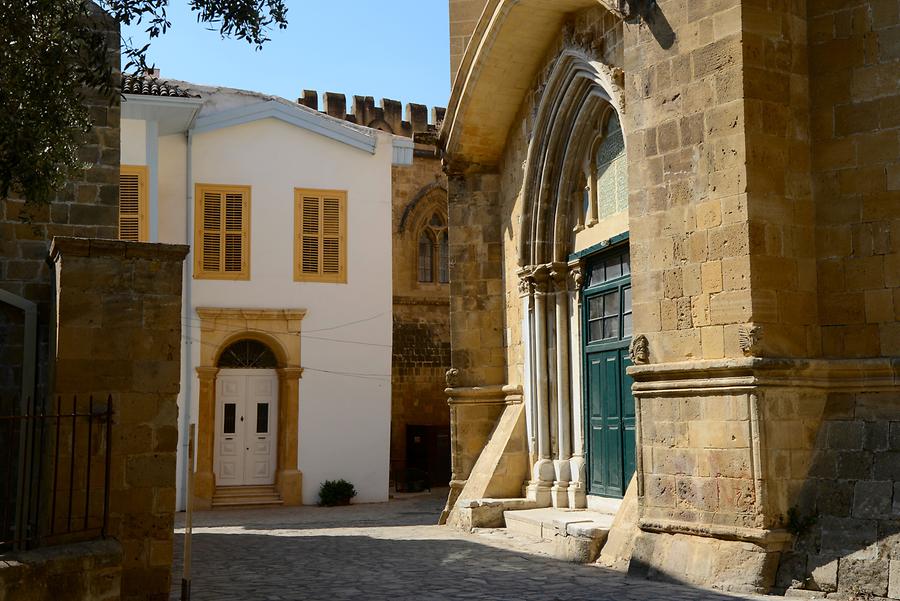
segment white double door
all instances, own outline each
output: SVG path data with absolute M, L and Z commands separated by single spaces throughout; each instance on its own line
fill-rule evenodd
M 266 485 L 274 483 L 276 464 L 276 450 L 278 379 L 275 371 L 270 369 L 221 369 L 217 375 L 216 390 L 216 420 L 215 469 L 217 486 Z

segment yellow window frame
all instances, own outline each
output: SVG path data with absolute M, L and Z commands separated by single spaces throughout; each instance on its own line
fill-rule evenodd
M 343 190 L 334 190 L 303 188 L 294 188 L 294 281 L 301 282 L 347 283 L 347 192 Z M 338 200 L 338 232 L 337 236 L 338 258 L 338 270 L 327 273 L 325 269 L 325 241 L 326 237 L 333 241 L 335 236 L 326 236 L 324 230 L 325 200 Z M 318 198 L 318 207 L 319 224 L 316 229 L 316 233 L 304 232 L 304 223 L 303 198 L 309 199 Z M 311 240 L 317 237 L 317 270 L 313 272 L 304 270 L 304 238 Z
M 198 279 L 225 280 L 249 280 L 250 276 L 251 186 L 197 183 L 195 187 L 194 238 L 194 269 L 193 278 Z M 208 233 L 204 225 L 204 197 L 206 193 L 221 194 L 224 202 L 226 196 L 239 193 L 242 199 L 241 206 L 241 269 L 237 271 L 226 271 L 227 227 L 218 227 L 220 253 L 219 269 L 213 270 L 203 268 L 206 262 L 204 239 L 204 234 Z M 226 211 L 223 205 L 220 209 L 223 215 Z M 221 220 L 225 223 L 226 217 L 222 215 Z M 233 234 L 238 230 L 231 230 Z
M 122 235 L 122 225 L 123 217 L 128 217 L 128 215 L 123 215 L 121 204 L 121 180 L 122 176 L 136 176 L 138 181 L 138 209 L 137 213 L 138 225 L 138 240 L 133 240 L 129 239 L 127 240 L 145 242 L 149 239 L 149 222 L 148 167 L 141 165 L 120 165 L 120 182 L 118 216 L 118 235 L 119 239 L 126 240 Z

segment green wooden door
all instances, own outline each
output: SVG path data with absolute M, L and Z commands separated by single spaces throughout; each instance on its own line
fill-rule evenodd
M 600 255 L 588 264 L 583 301 L 583 352 L 586 378 L 584 391 L 586 420 L 587 466 L 590 493 L 614 497 L 622 497 L 635 467 L 635 411 L 631 388 L 632 380 L 624 371 L 630 364 L 628 348 L 632 333 L 630 267 L 627 248 L 620 248 Z

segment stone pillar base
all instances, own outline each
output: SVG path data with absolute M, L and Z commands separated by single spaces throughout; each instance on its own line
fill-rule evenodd
M 570 482 L 567 490 L 568 500 L 568 506 L 573 509 L 583 509 L 587 507 L 587 498 L 584 484 L 580 482 Z
M 212 500 L 215 490 L 215 475 L 211 472 L 195 472 L 193 476 L 193 505 L 194 509 L 206 510 L 212 508 Z
M 569 483 L 568 481 L 555 481 L 552 486 L 550 492 L 551 501 L 554 508 L 565 508 L 569 507 L 568 489 Z
M 297 506 L 302 505 L 302 473 L 297 470 L 283 470 L 277 473 L 276 478 L 275 486 L 279 493 L 285 506 Z
M 537 507 L 550 507 L 552 502 L 551 489 L 551 485 L 549 482 L 537 481 L 530 481 L 526 488 L 526 499 L 536 504 Z
M 467 481 L 468 480 L 451 480 L 449 484 L 450 489 L 447 502 L 439 518 L 438 524 L 442 525 L 446 524 L 450 513 L 454 506 Z
M 637 537 L 628 570 L 629 575 L 652 579 L 671 580 L 729 591 L 766 593 L 775 576 L 784 542 L 776 541 L 750 541 L 728 540 L 699 535 L 641 531 Z

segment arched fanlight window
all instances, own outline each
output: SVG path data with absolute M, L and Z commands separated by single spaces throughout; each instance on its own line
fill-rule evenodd
M 271 349 L 263 343 L 253 339 L 242 339 L 231 344 L 223 351 L 218 361 L 217 368 L 273 369 L 277 367 L 277 358 Z
M 420 232 L 418 240 L 418 281 L 425 283 L 435 282 L 436 275 L 439 283 L 449 283 L 449 272 L 448 261 L 449 249 L 446 220 L 436 211 L 423 226 Z
M 594 158 L 594 179 L 596 190 L 599 217 L 603 218 L 626 209 L 628 205 L 627 192 L 627 171 L 624 139 L 617 114 L 613 113 L 608 120 Z

